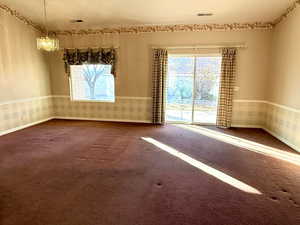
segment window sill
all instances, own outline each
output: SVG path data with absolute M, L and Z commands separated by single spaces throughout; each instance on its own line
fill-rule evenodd
M 77 100 L 71 99 L 71 102 L 79 102 L 94 103 L 115 103 L 115 100 L 83 100 L 75 99 Z

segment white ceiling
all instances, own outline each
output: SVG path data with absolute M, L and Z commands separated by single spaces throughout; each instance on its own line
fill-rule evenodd
M 293 0 L 47 0 L 47 5 L 49 25 L 51 30 L 99 28 L 119 25 L 126 26 L 130 25 L 159 24 L 190 24 L 195 23 L 199 24 L 208 23 L 223 23 L 264 22 L 270 22 L 277 18 L 288 7 L 295 1 Z M 42 24 L 43 18 L 42 7 L 43 0 L 0 0 L 0 2 L 19 12 L 26 17 L 37 23 Z M 215 15 L 211 17 L 197 17 L 196 14 L 200 12 L 213 12 Z M 77 24 L 70 24 L 71 19 L 82 19 L 85 23 Z

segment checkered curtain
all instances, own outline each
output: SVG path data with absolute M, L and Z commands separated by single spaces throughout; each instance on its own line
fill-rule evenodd
M 221 76 L 219 96 L 219 101 L 217 117 L 217 126 L 223 128 L 227 128 L 231 127 L 232 112 L 233 100 L 234 85 L 235 79 L 236 61 L 237 49 L 235 48 L 226 48 L 222 49 L 222 61 Z
M 167 72 L 168 54 L 166 49 L 154 49 L 153 52 L 153 113 L 152 120 L 153 124 L 164 124 L 165 122 L 165 92 L 166 82 Z

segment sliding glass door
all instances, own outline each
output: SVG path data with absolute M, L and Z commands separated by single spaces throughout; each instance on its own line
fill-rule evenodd
M 195 57 L 168 57 L 168 69 L 167 86 L 167 90 L 166 121 L 173 122 L 181 122 L 192 123 L 193 98 L 194 72 Z
M 221 68 L 221 57 L 196 57 L 196 61 L 195 65 L 196 67 L 194 87 L 194 105 L 193 122 L 203 124 L 215 124 L 216 122 L 217 112 L 218 98 Z
M 215 124 L 216 122 L 217 107 L 218 101 L 218 94 L 220 78 L 221 58 L 220 56 L 175 56 L 169 56 L 169 60 L 167 84 L 166 116 L 166 121 L 169 122 L 191 123 L 208 124 Z

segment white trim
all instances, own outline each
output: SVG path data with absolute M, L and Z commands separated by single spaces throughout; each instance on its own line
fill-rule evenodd
M 247 100 L 241 99 L 237 99 L 235 100 L 234 101 L 234 102 L 243 103 L 263 103 L 268 104 L 282 108 L 286 110 L 292 111 L 293 112 L 300 113 L 300 109 L 298 109 L 291 107 L 275 103 L 270 101 L 260 100 Z
M 116 96 L 115 99 L 119 99 L 134 100 L 152 100 L 152 97 L 139 97 L 123 96 Z M 52 95 L 53 98 L 69 98 L 71 101 L 71 97 L 67 95 Z M 91 101 L 87 100 L 86 102 L 100 102 L 98 101 Z M 78 101 L 79 100 L 74 100 L 74 102 Z M 105 102 L 110 102 L 108 101 L 102 101 Z
M 300 109 L 293 108 L 288 106 L 282 105 L 275 103 L 271 102 L 267 102 L 268 104 L 278 107 L 283 108 L 283 109 L 298 113 L 300 113 Z
M 284 143 L 295 150 L 299 152 L 300 152 L 300 147 L 290 143 L 288 140 L 276 134 L 268 129 L 264 127 L 263 128 L 261 128 L 270 134 Z
M 114 119 L 98 118 L 79 117 L 62 117 L 56 116 L 52 119 L 56 119 L 73 120 L 83 120 L 96 121 L 113 122 L 124 122 L 141 123 L 153 123 L 149 120 L 130 120 Z
M 17 103 L 30 101 L 37 100 L 45 99 L 50 98 L 67 98 L 71 99 L 69 95 L 50 95 L 46 96 L 43 96 L 28 98 L 21 99 L 9 101 L 6 101 L 0 102 L 0 107 L 1 105 L 12 104 Z M 300 109 L 298 109 L 283 105 L 268 101 L 260 100 L 253 100 L 241 99 L 237 99 L 233 101 L 235 102 L 244 103 L 262 103 L 269 104 L 275 106 L 291 111 L 298 113 L 300 113 Z M 122 96 L 116 96 L 116 99 L 138 100 L 152 100 L 152 97 L 140 97 Z
M 0 136 L 1 136 L 17 131 L 33 126 L 39 124 L 53 119 L 53 117 L 49 117 L 49 118 L 42 120 L 41 120 L 31 123 L 25 125 L 19 126 L 18 127 L 3 131 L 0 132 Z
M 123 96 L 116 96 L 116 99 L 120 99 L 135 100 L 152 100 L 152 97 L 137 97 Z
M 195 122 L 197 123 L 193 122 L 195 123 L 190 122 L 178 121 L 166 121 L 165 124 L 171 124 L 169 125 L 176 124 L 190 125 L 194 125 L 207 126 L 216 126 L 216 123 L 205 123 Z
M 242 99 L 235 99 L 237 100 L 233 100 L 233 102 L 246 103 L 269 103 L 267 101 L 261 100 L 248 100 L 244 99 L 246 100 Z
M 8 101 L 0 102 L 0 106 L 2 105 L 11 104 L 25 102 L 29 101 L 38 100 L 50 98 L 52 98 L 52 96 L 50 95 L 48 96 L 43 96 L 28 98 L 14 100 Z
M 72 98 L 68 95 L 52 95 L 52 98 L 67 98 L 71 99 Z
M 112 102 L 112 100 L 85 100 L 81 99 L 83 100 L 76 99 L 78 100 L 72 99 L 69 100 L 72 102 L 81 102 L 96 103 L 116 103 L 116 102 L 115 98 Z

